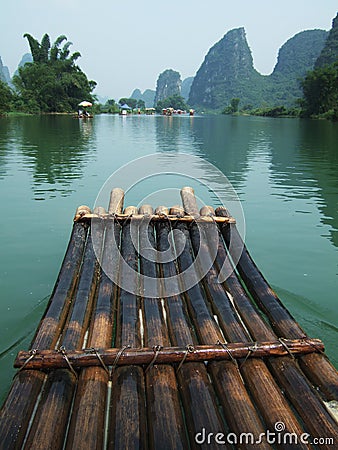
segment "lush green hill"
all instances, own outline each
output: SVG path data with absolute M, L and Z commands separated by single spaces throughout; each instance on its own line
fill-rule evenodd
M 321 52 L 315 64 L 315 69 L 308 72 L 302 83 L 303 93 L 304 94 L 302 115 L 313 117 L 322 117 L 336 121 L 338 121 L 338 14 L 332 24 L 332 28 L 330 31 L 324 47 Z
M 150 89 L 146 89 L 143 93 L 139 90 L 141 89 L 135 89 L 132 93 L 130 97 L 131 98 L 133 98 L 137 100 L 143 100 L 145 103 L 145 107 L 154 107 L 155 91 Z
M 286 42 L 279 51 L 277 63 L 272 74 L 268 77 L 269 87 L 267 93 L 272 102 L 266 101 L 273 106 L 277 105 L 292 106 L 298 98 L 302 97 L 302 92 L 300 80 L 304 78 L 307 72 L 313 68 L 319 55 L 322 50 L 328 35 L 327 31 L 319 30 L 307 30 L 297 34 Z
M 10 75 L 8 68 L 8 67 L 3 65 L 1 57 L 0 58 L 0 80 L 8 84 L 12 83 L 11 82 Z
M 180 73 L 171 69 L 167 69 L 159 75 L 157 82 L 155 98 L 154 103 L 155 105 L 160 101 L 172 96 L 181 94 L 181 87 L 182 83 Z
M 327 65 L 330 65 L 338 61 L 338 13 L 337 16 L 333 19 L 332 23 L 332 27 L 330 31 L 324 46 L 315 64 L 315 68 L 323 67 Z
M 195 77 L 190 90 L 189 103 L 192 107 L 214 110 L 220 110 L 230 104 L 232 98 L 240 98 L 240 108 L 283 105 L 290 106 L 302 95 L 299 80 L 304 77 L 307 71 L 313 68 L 315 62 L 324 46 L 327 36 L 327 32 L 322 30 L 310 30 L 299 33 L 284 44 L 279 52 L 278 61 L 273 72 L 270 76 L 263 76 L 255 70 L 250 49 L 247 42 L 244 28 L 239 28 L 230 31 L 210 49 Z

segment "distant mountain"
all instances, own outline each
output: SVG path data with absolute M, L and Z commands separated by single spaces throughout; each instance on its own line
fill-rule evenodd
M 143 93 L 143 95 L 140 89 L 135 89 L 131 95 L 130 98 L 133 98 L 138 100 L 142 100 L 145 102 L 145 106 L 148 108 L 154 107 L 155 91 L 150 89 L 146 89 Z
M 174 95 L 181 95 L 181 87 L 182 83 L 180 73 L 171 69 L 167 69 L 159 75 L 157 82 L 156 91 L 154 102 L 156 106 L 157 102 L 165 99 Z
M 313 69 L 314 65 L 324 46 L 328 35 L 328 31 L 318 30 L 309 30 L 298 33 L 287 41 L 280 49 L 278 55 L 277 63 L 272 74 L 274 76 L 280 75 L 289 77 L 290 76 L 294 76 L 303 77 L 307 71 Z
M 338 61 L 338 12 L 336 16 L 332 22 L 332 27 L 330 31 L 324 46 L 315 64 L 315 68 L 323 67 L 327 65 L 333 64 L 333 63 Z
M 277 62 L 272 74 L 267 79 L 269 85 L 266 94 L 274 105 L 281 105 L 290 106 L 294 103 L 296 99 L 302 97 L 302 91 L 300 85 L 299 80 L 305 77 L 306 73 L 314 67 L 315 63 L 323 48 L 329 32 L 322 30 L 307 30 L 297 34 L 286 42 L 279 50 Z M 268 103 L 268 99 L 264 100 Z
M 223 108 L 230 103 L 231 98 L 238 97 L 243 103 L 258 104 L 256 91 L 262 83 L 264 77 L 254 69 L 252 55 L 246 39 L 244 28 L 237 28 L 230 31 L 218 42 L 210 49 L 194 78 L 190 91 L 188 104 L 194 107 L 202 107 L 212 109 L 218 109 Z
M 327 35 L 327 31 L 319 30 L 312 30 L 299 33 L 284 44 L 279 52 L 278 61 L 273 72 L 270 76 L 264 76 L 255 70 L 250 49 L 247 42 L 244 28 L 239 28 L 230 31 L 210 49 L 196 75 L 192 84 L 188 102 L 192 107 L 218 110 L 228 106 L 232 98 L 240 98 L 241 107 L 248 104 L 252 107 L 284 105 L 290 107 L 301 94 L 299 79 L 303 77 L 307 71 L 313 68 L 315 62 L 324 46 Z
M 11 79 L 9 70 L 7 66 L 4 66 L 2 60 L 0 56 L 0 80 L 1 80 L 6 83 L 10 85 L 11 83 Z
M 19 61 L 18 67 L 14 74 L 14 75 L 18 75 L 18 69 L 26 64 L 26 63 L 33 62 L 33 59 L 31 53 L 27 53 L 23 55 L 20 62 Z
M 194 77 L 188 77 L 182 81 L 181 90 L 181 96 L 186 100 L 184 101 L 188 101 L 189 96 L 191 87 Z

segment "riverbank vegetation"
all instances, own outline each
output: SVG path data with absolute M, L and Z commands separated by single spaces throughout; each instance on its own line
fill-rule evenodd
M 0 114 L 9 111 L 17 111 L 37 114 L 42 113 L 67 112 L 75 111 L 82 100 L 95 101 L 92 92 L 96 85 L 96 81 L 88 80 L 86 75 L 75 62 L 81 56 L 79 52 L 71 53 L 70 48 L 71 44 L 64 35 L 59 36 L 52 45 L 48 34 L 44 35 L 40 43 L 29 34 L 25 34 L 29 44 L 33 61 L 19 68 L 18 74 L 13 77 L 13 86 L 12 90 L 8 85 L 0 84 L 0 92 L 5 95 L 0 95 Z
M 0 115 L 11 112 L 36 114 L 51 113 L 74 113 L 83 99 L 94 103 L 92 113 L 118 113 L 121 105 L 127 104 L 130 110 L 139 110 L 145 113 L 145 101 L 132 98 L 121 98 L 118 103 L 112 99 L 108 100 L 104 105 L 95 102 L 96 97 L 92 94 L 97 82 L 88 79 L 76 62 L 80 56 L 80 52 L 70 53 L 71 44 L 64 35 L 59 36 L 52 45 L 49 37 L 46 33 L 40 42 L 29 34 L 25 34 L 32 56 L 32 61 L 19 68 L 17 73 L 13 78 L 11 86 L 0 79 Z M 338 29 L 334 20 L 326 45 L 316 63 L 314 69 L 308 72 L 303 79 L 299 80 L 303 95 L 291 108 L 281 97 L 281 103 L 273 106 L 264 103 L 259 107 L 243 103 L 239 97 L 232 98 L 227 106 L 225 104 L 221 114 L 242 115 L 255 115 L 267 117 L 299 117 L 322 118 L 338 121 L 338 62 L 336 57 L 338 45 Z M 171 107 L 175 109 L 186 110 L 190 108 L 182 96 L 175 94 L 157 102 L 155 106 L 157 112 L 161 112 L 163 108 Z M 208 110 L 204 109 L 205 113 L 218 114 L 219 110 Z
M 177 94 L 174 94 L 174 95 L 159 101 L 157 103 L 155 106 L 157 112 L 161 113 L 163 109 L 169 108 L 173 108 L 175 110 L 188 110 L 189 108 L 185 101 L 183 97 Z
M 241 115 L 239 114 L 254 115 L 268 117 L 292 117 L 315 118 L 328 119 L 334 121 L 338 121 L 338 62 L 314 69 L 313 71 L 309 71 L 304 79 L 300 81 L 303 93 L 303 97 L 299 99 L 294 107 L 286 107 L 282 105 L 271 107 L 252 108 L 250 104 L 240 107 L 240 99 L 234 97 L 230 102 L 230 104 L 223 109 L 222 114 Z

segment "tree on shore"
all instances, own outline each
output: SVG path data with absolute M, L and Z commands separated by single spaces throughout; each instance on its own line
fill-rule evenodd
M 161 113 L 162 109 L 171 107 L 176 110 L 185 110 L 189 109 L 183 97 L 177 94 L 174 94 L 174 95 L 157 102 L 156 107 L 156 111 Z
M 338 61 L 336 63 L 322 67 L 320 67 L 308 73 L 304 80 L 302 82 L 303 95 L 304 95 L 302 115 L 305 116 L 314 116 L 323 115 L 333 120 L 338 120 Z
M 0 80 L 0 115 L 5 113 L 11 109 L 12 104 L 14 97 L 12 92 L 8 84 Z
M 73 43 L 67 42 L 61 47 L 62 42 L 67 41 L 66 36 L 62 35 L 57 38 L 55 42 L 51 45 L 49 35 L 45 34 L 40 43 L 27 32 L 24 36 L 28 41 L 33 59 L 33 63 L 27 63 L 19 69 L 19 74 L 13 78 L 13 83 L 20 97 L 20 101 L 19 108 L 35 113 L 40 112 L 65 112 L 74 111 L 77 107 L 79 102 L 83 100 L 93 101 L 92 92 L 96 85 L 96 82 L 86 79 L 88 78 L 75 62 L 81 56 L 79 52 L 71 54 L 69 48 Z
M 230 102 L 230 105 L 223 110 L 222 113 L 223 114 L 234 114 L 238 112 L 239 108 L 240 99 L 238 98 L 232 98 Z

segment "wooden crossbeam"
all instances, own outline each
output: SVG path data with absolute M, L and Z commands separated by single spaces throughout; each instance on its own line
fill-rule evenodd
M 324 351 L 324 344 L 318 339 L 281 340 L 258 343 L 231 343 L 225 344 L 190 346 L 183 348 L 179 347 L 133 348 L 126 348 L 122 353 L 120 348 L 98 349 L 86 349 L 67 352 L 66 348 L 61 351 L 53 350 L 19 351 L 13 367 L 29 369 L 45 369 L 66 368 L 70 365 L 75 368 L 102 365 L 102 361 L 106 366 L 115 365 L 146 365 L 152 363 L 156 352 L 156 364 L 180 363 L 183 359 L 187 362 L 236 359 L 252 357 L 274 357 Z

